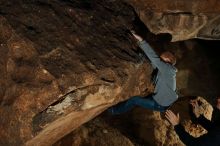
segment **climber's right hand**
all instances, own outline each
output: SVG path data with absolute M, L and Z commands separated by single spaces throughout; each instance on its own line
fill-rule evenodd
M 131 30 L 132 35 L 134 36 L 137 41 L 143 41 L 143 39 L 140 35 L 136 34 L 137 33 L 133 30 Z

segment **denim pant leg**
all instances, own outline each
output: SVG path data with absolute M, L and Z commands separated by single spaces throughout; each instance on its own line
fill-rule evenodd
M 136 99 L 136 105 L 141 107 L 156 111 L 165 112 L 168 107 L 165 107 L 160 105 L 154 100 L 152 96 L 149 97 L 149 96 L 145 98 L 140 98 Z
M 134 107 L 136 106 L 136 102 L 138 98 L 142 98 L 143 97 L 135 96 L 133 97 L 132 97 L 126 101 L 125 101 L 114 106 L 108 109 L 108 113 L 109 112 L 114 115 L 124 113 L 130 110 Z
M 128 100 L 124 102 L 117 104 L 119 105 L 114 106 L 107 110 L 110 112 L 110 113 L 114 115 L 115 114 L 120 114 L 128 111 L 132 109 L 133 107 L 138 106 L 149 109 L 163 112 L 166 110 L 166 107 L 161 106 L 155 102 L 155 101 L 151 96 L 146 98 L 141 97 L 137 96 L 133 96 L 135 97 L 132 97 Z

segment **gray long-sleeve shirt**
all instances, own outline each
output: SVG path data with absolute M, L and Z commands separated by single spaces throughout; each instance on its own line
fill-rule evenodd
M 154 92 L 153 99 L 159 104 L 163 106 L 169 106 L 178 99 L 178 96 L 175 91 L 176 89 L 176 75 L 177 69 L 172 65 L 161 60 L 160 58 L 146 41 L 142 41 L 138 43 L 139 46 L 145 53 L 150 60 L 152 65 L 158 69 L 158 73 L 156 79 L 155 91 Z

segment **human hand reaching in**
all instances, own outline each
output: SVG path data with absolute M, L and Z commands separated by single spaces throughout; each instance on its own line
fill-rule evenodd
M 132 35 L 137 39 L 135 40 L 142 41 L 143 41 L 143 39 L 140 35 L 136 34 L 137 33 L 133 30 L 131 30 Z
M 198 101 L 195 99 L 191 100 L 190 101 L 191 106 L 192 104 L 193 112 L 197 118 L 200 116 L 200 113 Z
M 172 125 L 175 126 L 179 124 L 180 122 L 179 112 L 176 116 L 171 110 L 167 110 L 165 114 L 165 116 Z

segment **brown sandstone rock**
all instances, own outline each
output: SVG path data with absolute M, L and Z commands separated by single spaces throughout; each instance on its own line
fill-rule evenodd
M 134 7 L 140 18 L 145 24 L 149 29 L 149 30 L 155 34 L 168 33 L 172 35 L 172 41 L 176 41 L 185 40 L 193 38 L 198 38 L 211 40 L 220 39 L 220 1 L 216 0 L 209 0 L 205 1 L 195 0 L 184 0 L 186 1 L 178 0 L 175 1 L 171 0 L 156 0 L 158 1 L 150 0 L 128 0 L 129 3 Z
M 120 1 L 106 1 L 102 0 L 88 1 L 83 1 L 77 0 L 71 1 L 46 1 L 42 0 L 34 1 L 18 1 L 14 0 L 4 1 L 0 0 L 0 5 L 0 76 L 0 130 L 0 145 L 51 145 L 59 139 L 86 122 L 90 120 L 112 105 L 128 98 L 134 95 L 145 95 L 151 93 L 153 90 L 150 80 L 152 68 L 147 60 L 140 57 L 135 43 L 127 33 L 135 17 L 131 7 Z M 187 61 L 189 58 L 193 59 L 190 50 L 183 48 L 180 42 L 177 46 L 176 54 L 180 54 L 179 60 L 183 59 L 183 65 L 179 64 L 181 74 L 177 77 L 181 79 L 179 88 L 184 90 L 183 95 L 205 93 L 205 87 L 213 88 L 209 86 L 212 82 L 209 77 L 208 64 L 203 65 L 199 62 L 204 60 L 195 48 L 193 53 L 201 57 L 201 60 L 197 62 Z M 200 24 L 200 18 L 196 15 L 190 16 L 183 14 L 187 24 L 198 20 L 198 24 L 193 25 L 193 29 L 204 24 L 211 24 L 203 27 L 204 33 L 200 28 L 201 34 L 206 34 L 205 39 L 209 37 L 209 28 L 213 28 L 214 24 L 218 26 L 217 16 L 212 14 L 209 18 L 214 21 L 203 22 L 203 15 Z M 179 26 L 172 27 L 173 20 L 179 19 L 179 15 L 171 14 L 171 21 L 165 21 L 164 25 L 168 28 L 173 28 L 173 37 L 177 31 L 186 29 L 187 31 L 178 36 L 183 38 L 175 40 L 179 40 L 191 38 L 191 28 Z M 157 41 L 152 43 L 158 52 L 165 50 L 171 45 L 163 45 Z M 146 17 L 150 24 L 145 23 L 151 31 L 155 33 L 151 27 L 156 26 L 154 18 L 150 19 Z M 197 74 L 200 68 L 193 70 L 199 63 L 201 68 L 205 67 L 206 72 L 197 78 Z M 209 8 L 203 6 L 194 12 L 198 15 Z M 172 6 L 164 5 L 164 9 L 154 9 L 159 11 L 159 15 Z M 202 80 L 204 86 L 197 86 L 201 83 L 197 81 L 204 76 L 208 76 Z M 218 39 L 219 36 L 215 37 L 212 34 L 212 39 Z M 141 19 L 144 21 L 145 16 L 141 15 Z M 185 10 L 190 11 L 187 7 L 183 7 Z M 187 69 L 189 63 L 193 64 Z M 217 6 L 213 11 L 218 11 Z M 210 84 L 205 83 L 210 79 Z M 218 34 L 218 30 L 212 31 Z M 191 84 L 191 80 L 196 84 Z M 214 92 L 219 90 L 215 88 Z M 167 20 L 166 14 L 164 19 Z M 187 53 L 188 57 L 184 58 Z
M 70 134 L 54 144 L 53 146 L 73 145 L 74 146 L 87 146 L 85 145 L 94 146 L 137 146 L 134 144 L 125 136 L 119 131 L 116 129 L 108 125 L 103 119 L 99 118 L 95 118 L 94 120 L 91 120 L 91 122 L 85 124 L 71 133 Z
M 149 78 L 152 71 L 150 64 L 144 61 L 138 55 L 135 43 L 127 34 L 127 26 L 129 26 L 134 16 L 131 9 L 125 3 L 119 2 L 94 1 L 93 3 L 78 1 L 71 2 L 49 1 L 28 1 L 9 1 L 1 2 L 0 30 L 1 48 L 0 53 L 1 57 L 0 62 L 1 72 L 0 81 L 1 85 L 0 96 L 1 101 L 0 114 L 1 118 L 0 123 L 0 145 L 51 145 L 62 137 L 97 115 L 110 106 L 133 95 L 146 94 L 152 93 L 150 78 Z

